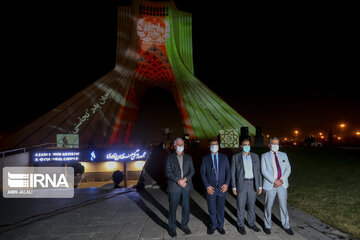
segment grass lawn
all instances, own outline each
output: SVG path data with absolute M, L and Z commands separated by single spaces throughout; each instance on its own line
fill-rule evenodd
M 360 150 L 336 149 L 326 149 L 300 148 L 282 148 L 279 150 L 287 153 L 292 167 L 292 172 L 289 179 L 288 200 L 289 204 L 306 212 L 326 223 L 338 229 L 351 234 L 359 238 L 360 236 L 360 193 L 359 189 L 360 181 Z M 262 154 L 264 149 L 257 149 L 257 153 Z

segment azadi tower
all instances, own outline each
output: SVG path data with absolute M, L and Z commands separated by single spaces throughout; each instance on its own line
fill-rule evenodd
M 138 113 L 139 105 L 143 95 L 150 87 L 163 88 L 172 93 L 181 117 L 182 126 L 185 134 L 189 134 L 190 138 L 206 139 L 215 137 L 219 134 L 219 130 L 236 129 L 243 127 L 248 127 L 250 136 L 255 136 L 255 127 L 246 120 L 199 80 L 194 75 L 192 44 L 192 17 L 190 13 L 178 10 L 173 2 L 155 2 L 134 0 L 131 6 L 122 6 L 118 8 L 118 23 L 116 64 L 114 69 L 80 92 L 18 132 L 1 145 L 7 149 L 34 145 L 43 143 L 56 142 L 56 134 L 79 134 L 80 145 L 87 145 L 90 141 L 96 145 L 129 144 L 131 139 Z

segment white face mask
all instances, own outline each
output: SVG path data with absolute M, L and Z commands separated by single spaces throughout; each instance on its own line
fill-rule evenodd
M 210 151 L 214 153 L 217 153 L 219 149 L 219 146 L 217 145 L 211 145 L 210 147 Z
M 273 144 L 271 145 L 271 149 L 273 152 L 277 152 L 279 149 L 279 145 L 275 144 Z
M 184 146 L 177 146 L 176 149 L 178 152 L 182 153 L 184 150 Z

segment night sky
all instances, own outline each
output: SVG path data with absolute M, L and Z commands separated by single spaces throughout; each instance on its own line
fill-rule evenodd
M 300 137 L 321 132 L 327 133 L 331 128 L 336 133 L 340 122 L 346 122 L 348 133 L 360 130 L 360 97 L 358 84 L 359 80 L 359 27 L 356 23 L 356 16 L 351 6 L 264 6 L 244 6 L 224 5 L 225 1 L 220 1 L 218 5 L 195 5 L 190 1 L 176 1 L 179 8 L 193 13 L 193 43 L 195 75 L 210 88 L 255 126 L 261 126 L 264 133 L 279 136 L 290 136 L 295 128 L 301 132 Z M 3 59 L 6 63 L 2 73 L 0 100 L 1 108 L 0 132 L 3 137 L 16 131 L 35 120 L 98 79 L 112 69 L 115 65 L 117 6 L 127 1 L 77 1 L 76 5 L 66 1 L 37 4 L 33 2 L 18 3 L 2 8 L 6 15 L 3 25 Z M 169 96 L 165 94 L 152 94 L 153 103 L 139 109 L 145 113 L 149 107 L 153 113 L 159 109 L 173 111 L 174 103 L 168 103 Z M 150 121 L 162 121 L 164 114 L 154 114 Z M 141 121 L 146 121 L 147 117 L 140 113 Z M 160 108 L 156 105 L 162 102 L 167 102 Z M 173 127 L 179 126 L 178 122 Z

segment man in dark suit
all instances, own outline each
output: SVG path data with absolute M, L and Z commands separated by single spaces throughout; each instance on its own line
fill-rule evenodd
M 226 193 L 230 182 L 230 167 L 227 156 L 223 154 L 218 152 L 219 148 L 218 139 L 213 139 L 209 141 L 209 145 L 211 153 L 203 157 L 200 170 L 201 177 L 205 187 L 207 191 L 207 198 L 208 210 L 210 218 L 210 225 L 207 232 L 209 234 L 213 234 L 216 228 L 220 234 L 225 234 L 225 230 L 223 229 L 224 223 L 224 213 Z
M 168 179 L 168 184 L 167 191 L 169 195 L 169 217 L 168 221 L 169 227 L 169 235 L 172 237 L 176 237 L 176 214 L 177 208 L 181 199 L 182 211 L 182 217 L 181 226 L 183 231 L 187 234 L 191 234 L 191 230 L 188 228 L 188 224 L 190 215 L 190 192 L 193 188 L 192 182 L 192 178 L 195 172 L 192 159 L 190 155 L 184 153 L 184 142 L 181 138 L 177 138 L 174 142 L 175 152 L 170 154 L 166 160 L 166 164 L 165 173 Z
M 249 225 L 249 228 L 257 232 L 261 231 L 255 224 L 256 217 L 255 212 L 255 205 L 257 194 L 260 195 L 262 191 L 262 177 L 260 171 L 260 161 L 258 155 L 250 152 L 250 143 L 249 139 L 244 139 L 241 144 L 242 152 L 237 154 L 233 155 L 232 159 L 231 170 L 231 178 L 233 190 L 233 194 L 237 197 L 237 216 L 238 232 L 243 235 L 247 234 L 246 233 L 244 225 L 244 215 L 246 202 L 248 207 L 248 214 L 247 221 Z

